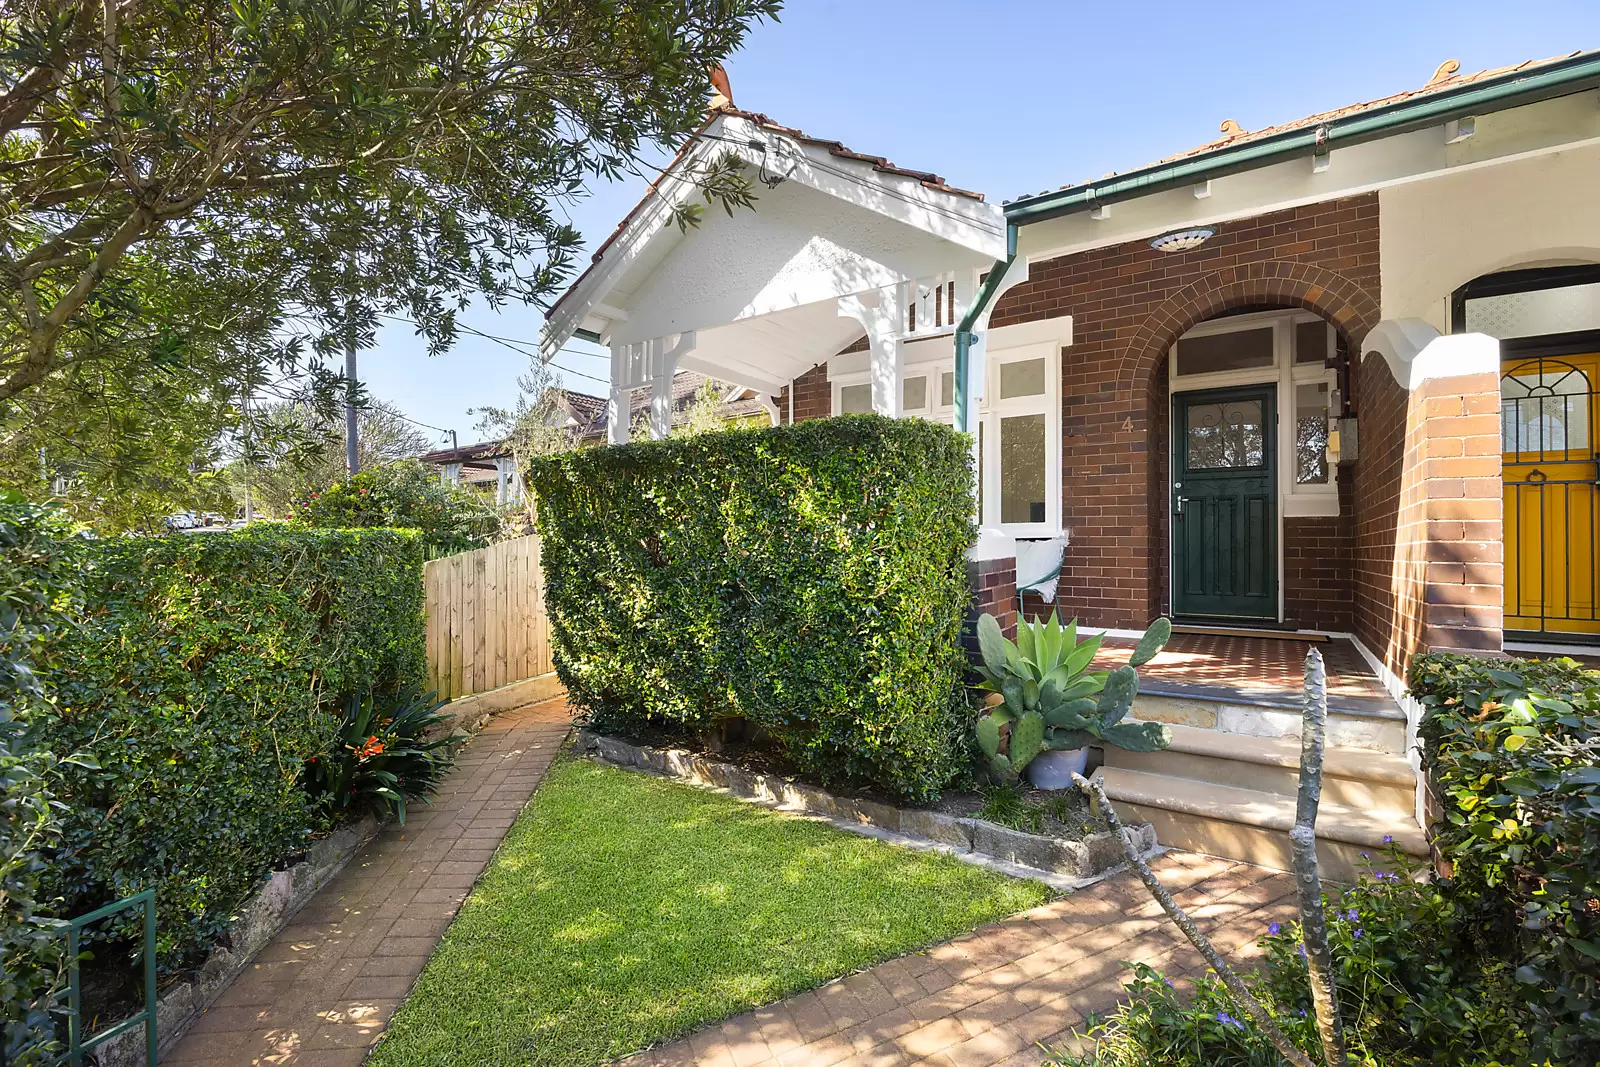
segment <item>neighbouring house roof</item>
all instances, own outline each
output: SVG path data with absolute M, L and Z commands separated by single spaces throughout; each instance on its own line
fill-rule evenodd
M 570 426 L 579 440 L 585 442 L 604 441 L 608 434 L 607 399 L 568 390 L 558 390 L 572 420 Z M 481 465 L 478 469 L 492 470 L 494 459 L 512 454 L 504 441 L 486 441 L 450 449 L 439 449 L 419 456 L 420 462 L 436 465 L 460 463 L 469 471 L 474 463 Z M 717 411 L 724 421 L 739 421 L 767 415 L 769 410 L 766 399 L 752 391 L 714 381 L 714 386 L 725 398 Z M 672 397 L 675 426 L 687 422 L 689 408 L 708 377 L 694 372 L 683 371 L 674 376 Z M 630 423 L 649 412 L 652 393 L 648 386 L 632 390 L 630 398 Z M 471 474 L 463 473 L 464 480 L 473 480 Z
M 1235 120 L 1225 120 L 1221 125 L 1221 137 L 1130 170 L 1110 172 L 1099 178 L 1069 184 L 1035 194 L 1026 194 L 1004 202 L 1008 207 L 1027 200 L 1087 189 L 1117 179 L 1169 166 L 1296 131 L 1318 127 L 1370 112 L 1449 92 L 1455 92 L 1483 82 L 1515 75 L 1526 75 L 1554 65 L 1598 54 L 1594 51 L 1578 50 L 1558 56 L 1464 74 L 1459 73 L 1460 62 L 1452 59 L 1442 63 L 1425 85 L 1379 98 L 1352 104 L 1252 131 L 1243 130 Z

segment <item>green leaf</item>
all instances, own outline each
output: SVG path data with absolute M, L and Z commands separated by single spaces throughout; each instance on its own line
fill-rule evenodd
M 986 669 L 996 678 L 1003 679 L 1011 673 L 1008 663 L 1007 650 L 1010 643 L 1005 638 L 997 620 L 990 614 L 986 613 L 979 617 L 976 628 L 980 651 Z
M 1045 714 L 1046 723 L 1054 727 L 1074 729 L 1081 729 L 1087 726 L 1089 716 L 1093 715 L 1096 709 L 1096 701 L 1091 698 L 1080 698 L 1059 705 Z

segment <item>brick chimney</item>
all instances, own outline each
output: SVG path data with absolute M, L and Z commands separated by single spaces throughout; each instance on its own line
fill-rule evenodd
M 727 74 L 719 63 L 710 69 L 710 77 L 714 92 L 710 99 L 708 111 L 714 112 L 734 106 L 730 83 Z

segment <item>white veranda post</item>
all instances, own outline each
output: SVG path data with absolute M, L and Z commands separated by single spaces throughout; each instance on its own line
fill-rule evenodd
M 695 331 L 686 331 L 677 335 L 611 346 L 611 381 L 607 410 L 608 440 L 610 444 L 624 444 L 629 442 L 631 411 L 630 399 L 633 389 L 651 385 L 650 431 L 652 439 L 662 439 L 670 434 L 672 415 L 672 384 L 680 358 L 695 348 Z
M 902 383 L 905 354 L 905 335 L 908 331 L 909 309 L 907 286 L 895 285 L 838 299 L 839 316 L 858 320 L 866 331 L 870 357 L 872 406 L 875 413 L 898 418 L 902 410 Z

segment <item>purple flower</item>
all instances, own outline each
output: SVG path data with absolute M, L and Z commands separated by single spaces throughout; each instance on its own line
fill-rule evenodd
M 1230 1026 L 1241 1031 L 1245 1029 L 1244 1025 L 1237 1019 L 1225 1011 L 1219 1011 L 1216 1016 L 1217 1020 L 1226 1026 Z
M 1351 907 L 1345 914 L 1345 918 L 1350 921 L 1354 921 L 1358 919 L 1359 915 L 1357 910 Z
M 1268 935 L 1276 936 L 1281 933 L 1281 924 L 1277 922 L 1273 922 L 1268 925 Z
M 1363 928 L 1357 927 L 1352 932 L 1352 938 L 1355 940 L 1359 940 L 1363 935 Z
M 1388 845 L 1393 844 L 1394 839 L 1392 835 L 1385 834 L 1383 838 L 1383 844 Z

